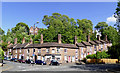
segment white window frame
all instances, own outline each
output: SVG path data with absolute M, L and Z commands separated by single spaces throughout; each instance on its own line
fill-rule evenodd
M 46 53 L 49 53 L 49 48 L 47 48 L 46 51 Z
M 41 49 L 38 49 L 38 53 L 41 53 Z
M 16 52 L 17 54 L 17 50 L 16 48 Z
M 20 49 L 20 54 L 21 52 L 21 47 Z
M 11 48 L 10 51 L 11 53 Z
M 64 52 L 67 53 L 67 48 L 66 49 L 65 47 Z
M 52 49 L 52 53 L 55 53 L 55 49 Z
M 60 53 L 60 48 L 57 48 L 57 53 Z

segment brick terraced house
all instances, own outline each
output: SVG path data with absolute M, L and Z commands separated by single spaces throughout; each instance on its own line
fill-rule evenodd
M 25 59 L 33 59 L 34 61 L 37 60 L 41 60 L 45 61 L 49 64 L 51 60 L 55 59 L 56 60 L 60 62 L 61 63 L 65 63 L 78 62 L 84 58 L 88 55 L 90 54 L 94 54 L 98 51 L 108 50 L 107 49 L 107 47 L 112 45 L 111 44 L 108 40 L 107 42 L 107 35 L 105 38 L 105 42 L 104 40 L 100 40 L 100 36 L 98 36 L 98 40 L 92 41 L 90 41 L 90 35 L 88 35 L 87 40 L 87 42 L 83 41 L 81 43 L 77 43 L 77 37 L 75 36 L 74 40 L 74 44 L 65 44 L 61 42 L 61 34 L 58 34 L 58 42 L 50 42 L 44 43 L 43 40 L 43 36 L 41 33 L 41 39 L 40 44 L 32 44 L 32 40 L 31 38 L 29 43 L 26 43 L 24 38 L 23 37 L 22 44 L 17 44 L 17 37 L 14 41 L 14 44 L 9 46 L 8 49 L 9 53 L 11 48 L 11 55 L 9 54 L 6 55 L 9 57 L 11 56 L 11 58 L 23 59 L 27 60 Z

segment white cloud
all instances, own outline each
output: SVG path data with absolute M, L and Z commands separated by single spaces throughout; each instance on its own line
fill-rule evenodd
M 116 19 L 113 14 L 111 17 L 108 17 L 106 23 L 109 23 L 107 24 L 112 23 L 116 23 Z

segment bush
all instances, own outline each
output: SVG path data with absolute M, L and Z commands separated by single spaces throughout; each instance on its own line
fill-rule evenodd
M 88 59 L 98 59 L 109 58 L 111 56 L 109 55 L 104 51 L 102 52 L 97 52 L 96 54 L 88 55 L 85 57 Z

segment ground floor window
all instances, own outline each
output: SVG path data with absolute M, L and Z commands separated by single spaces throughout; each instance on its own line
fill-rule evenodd
M 75 62 L 75 56 L 72 56 L 72 62 Z
M 27 61 L 29 58 L 29 56 L 27 56 Z
M 67 56 L 65 54 L 64 59 L 66 62 L 67 60 Z
M 41 56 L 38 56 L 38 60 L 41 60 Z

